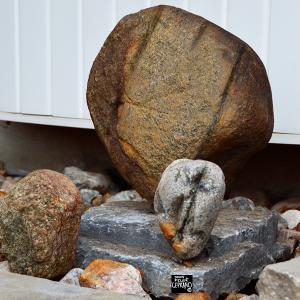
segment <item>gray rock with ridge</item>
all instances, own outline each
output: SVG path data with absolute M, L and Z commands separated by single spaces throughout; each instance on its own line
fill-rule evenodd
M 162 175 L 155 194 L 154 201 L 154 207 L 155 211 L 158 215 L 159 225 L 165 237 L 169 242 L 178 256 L 183 259 L 190 259 L 197 256 L 203 250 L 206 245 L 220 210 L 225 191 L 225 179 L 221 168 L 215 164 L 204 160 L 198 160 L 180 159 L 172 162 L 165 170 Z

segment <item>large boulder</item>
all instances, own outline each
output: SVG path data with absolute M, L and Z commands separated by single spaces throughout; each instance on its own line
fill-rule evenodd
M 80 194 L 78 190 L 69 178 L 59 173 L 48 170 L 39 170 L 31 173 L 17 183 L 8 195 L 2 198 L 0 202 L 0 236 L 1 252 L 9 262 L 10 268 L 12 272 L 47 278 L 53 278 L 66 273 L 70 270 L 74 262 L 75 254 L 75 249 L 80 223 L 80 213 L 81 201 Z
M 124 17 L 117 25 L 107 39 L 93 64 L 88 81 L 87 98 L 89 109 L 97 132 L 101 140 L 105 145 L 115 165 L 123 177 L 145 198 L 151 201 L 162 173 L 171 162 L 179 158 L 202 159 L 217 163 L 224 171 L 227 182 L 231 181 L 238 169 L 255 153 L 267 145 L 273 131 L 273 114 L 271 90 L 263 63 L 252 49 L 240 39 L 203 18 L 183 10 L 168 6 L 156 6 Z

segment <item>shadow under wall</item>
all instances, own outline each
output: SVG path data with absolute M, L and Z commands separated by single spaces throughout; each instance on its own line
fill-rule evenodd
M 9 173 L 17 173 L 23 170 L 27 172 L 32 170 L 45 168 L 55 170 L 61 172 L 67 166 L 73 165 L 85 170 L 94 171 L 102 171 L 112 167 L 111 161 L 103 146 L 100 142 L 95 131 L 96 130 L 41 125 L 17 123 L 0 122 L 0 159 L 4 162 Z
M 254 156 L 250 160 L 245 166 L 237 178 L 229 195 L 230 197 L 239 196 L 244 196 L 250 198 L 256 203 L 270 208 L 277 202 L 283 200 L 292 199 L 300 204 L 300 145 L 269 144 L 266 148 Z

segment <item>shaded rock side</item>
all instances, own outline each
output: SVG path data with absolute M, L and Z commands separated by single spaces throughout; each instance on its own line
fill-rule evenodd
M 119 172 L 143 198 L 153 201 L 153 197 L 162 172 L 173 161 L 181 158 L 202 159 L 214 162 L 223 169 L 228 184 L 239 169 L 255 153 L 265 147 L 271 136 L 273 128 L 273 114 L 271 90 L 265 69 L 260 59 L 248 45 L 230 33 L 201 17 L 171 6 L 156 6 L 124 17 L 117 25 L 108 37 L 93 64 L 88 81 L 87 98 L 89 109 L 97 132 Z
M 1 199 L 0 204 L 0 236 L 1 252 L 9 262 L 12 273 L 13 272 L 40 277 L 51 278 L 67 273 L 71 268 L 73 264 L 75 256 L 75 249 L 80 223 L 80 210 L 81 202 L 80 193 L 70 179 L 59 173 L 48 170 L 39 170 L 31 173 L 17 183 L 9 194 Z

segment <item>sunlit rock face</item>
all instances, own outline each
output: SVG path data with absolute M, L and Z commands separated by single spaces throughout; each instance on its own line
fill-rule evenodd
M 88 106 L 97 132 L 101 140 L 105 145 L 115 165 L 123 177 L 146 199 L 153 201 L 154 194 L 162 172 L 173 161 L 180 158 L 203 159 L 217 163 L 225 173 L 226 183 L 230 183 L 237 172 L 249 158 L 267 144 L 271 136 L 273 128 L 273 114 L 271 90 L 265 69 L 260 59 L 248 45 L 235 36 L 203 18 L 183 10 L 168 6 L 156 6 L 124 17 L 117 25 L 107 39 L 95 60 L 90 73 L 87 91 Z

